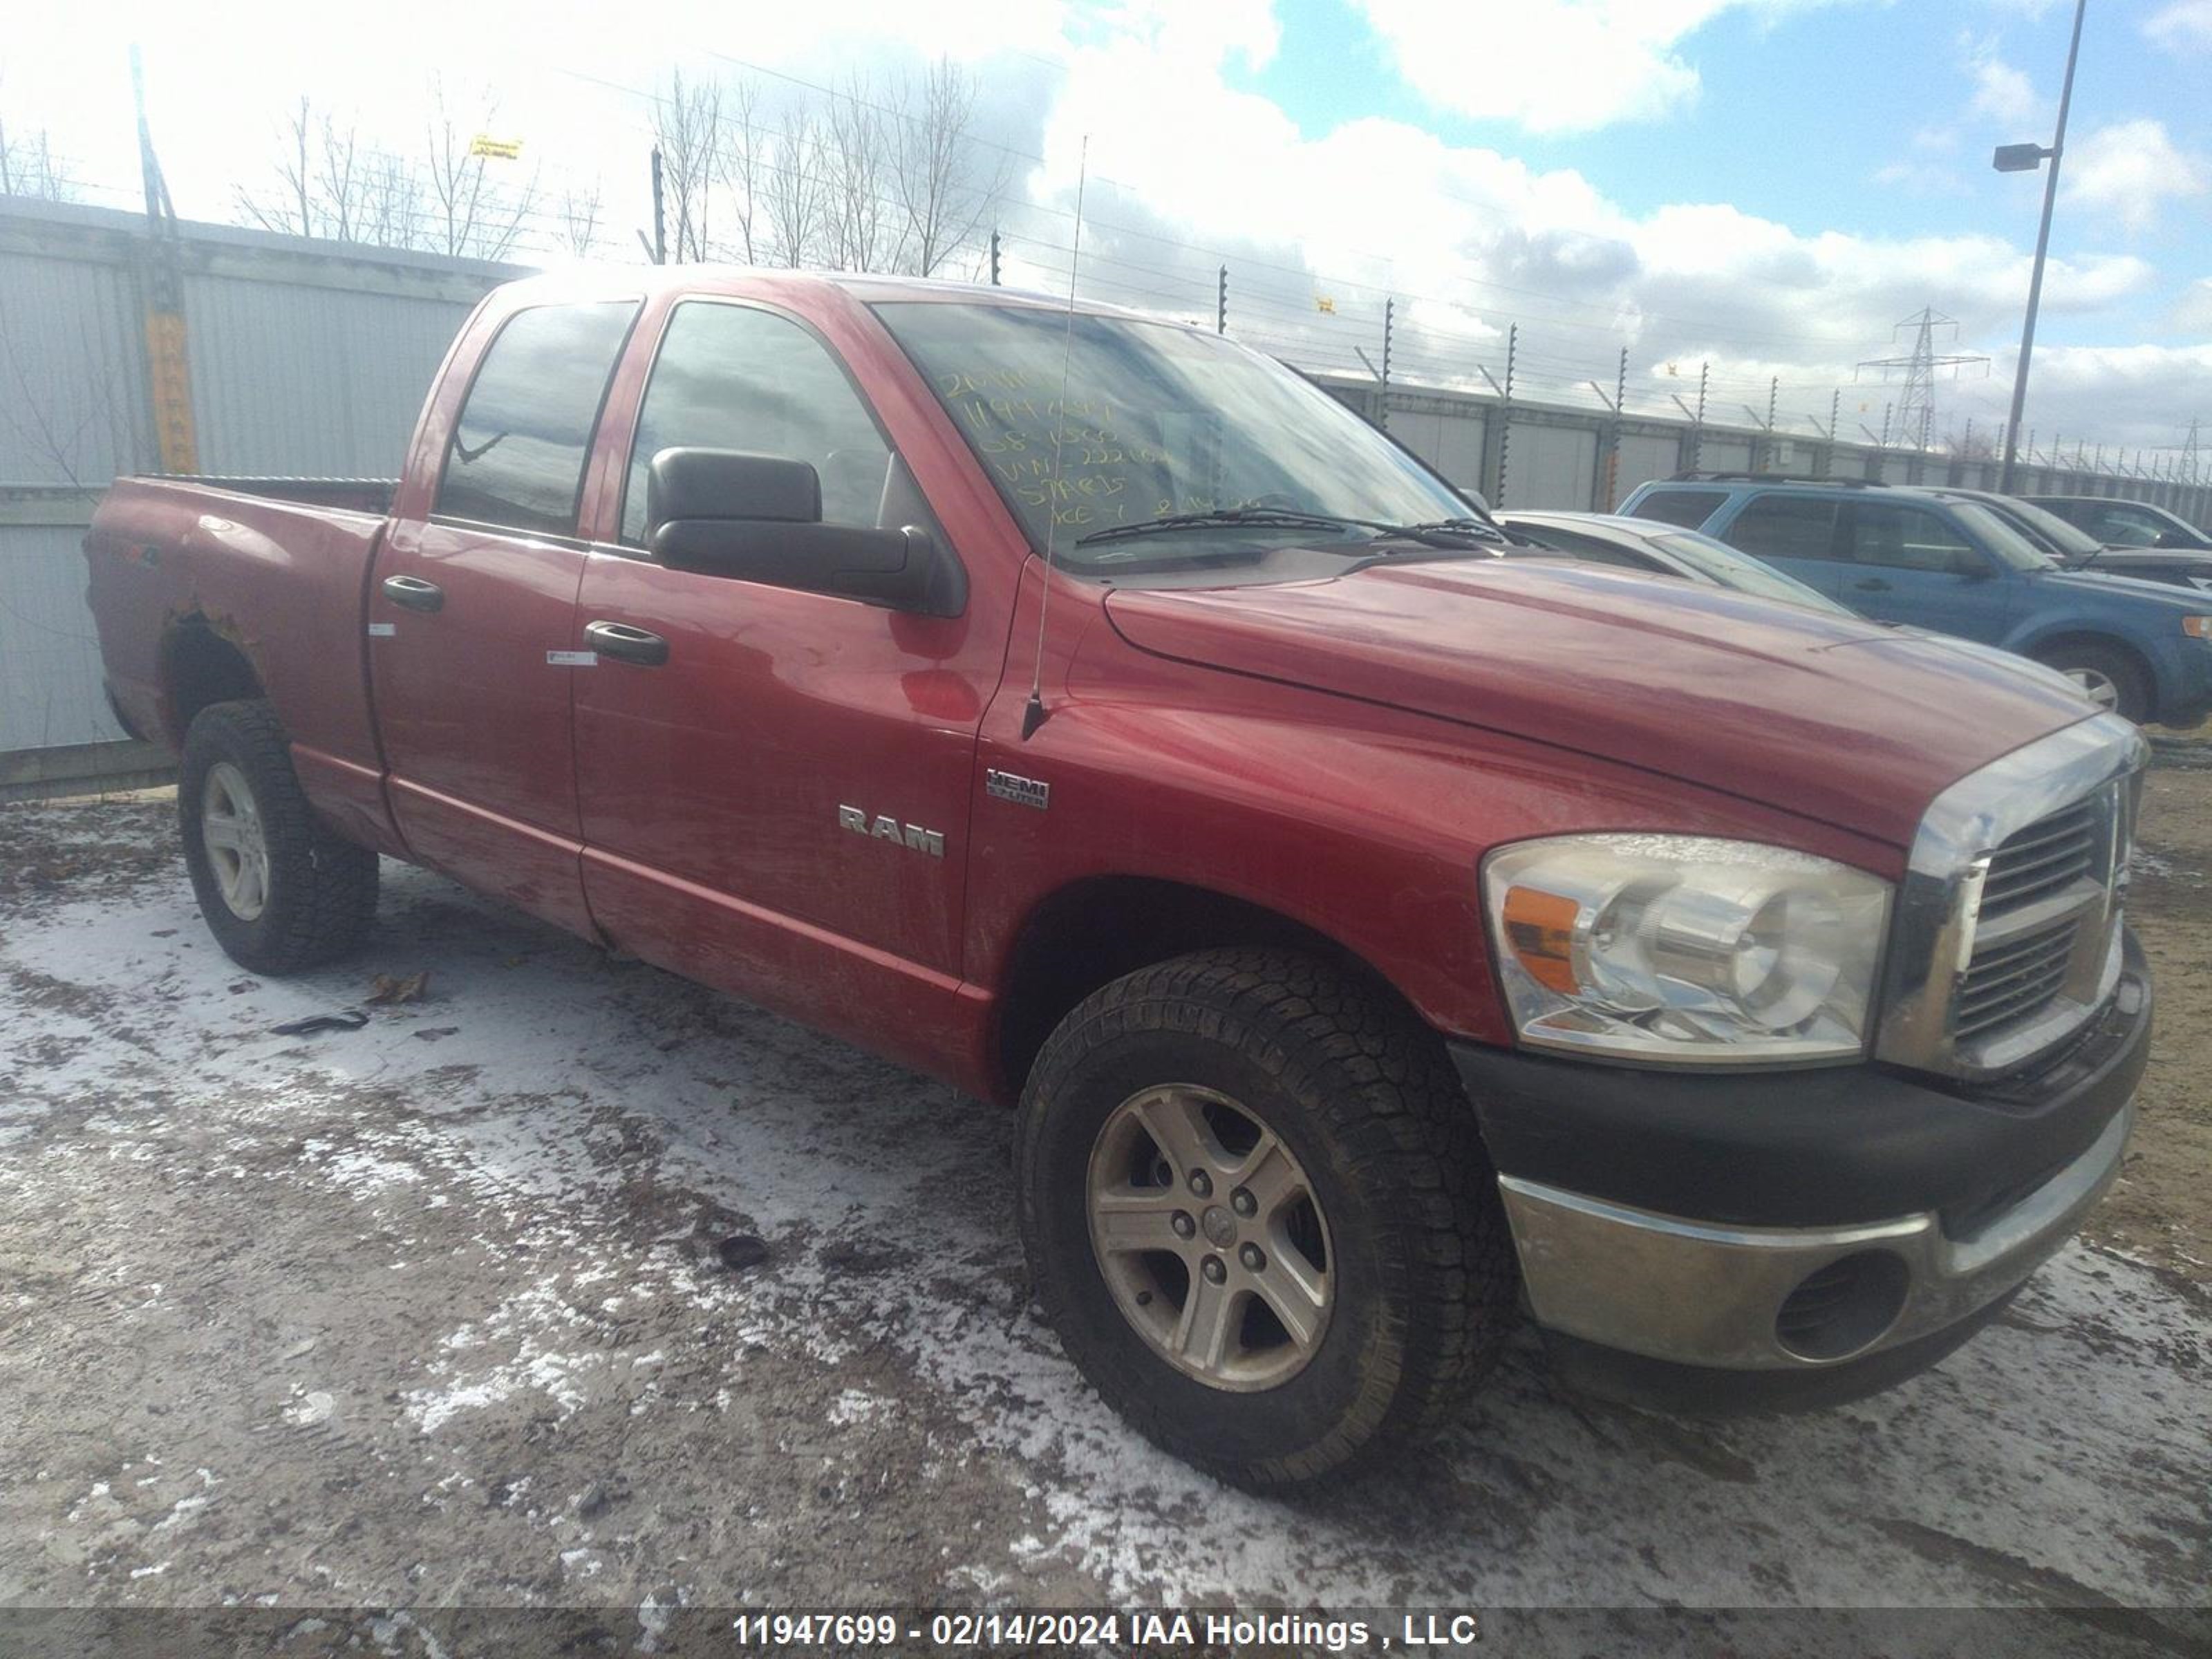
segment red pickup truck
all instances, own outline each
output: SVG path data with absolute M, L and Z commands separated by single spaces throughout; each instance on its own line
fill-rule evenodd
M 1599 568 L 1492 556 L 1502 532 L 1424 464 L 1290 370 L 1214 334 L 1121 313 L 945 284 L 683 268 L 528 280 L 489 295 L 459 335 L 393 483 L 134 478 L 116 483 L 88 536 L 92 600 L 120 717 L 181 752 L 180 832 L 200 905 L 226 951 L 257 972 L 307 969 L 356 945 L 372 920 L 381 856 L 423 864 L 580 935 L 791 1015 L 1019 1110 L 1014 1190 L 1036 1294 L 1083 1372 L 1145 1434 L 1224 1479 L 1273 1487 L 1364 1465 L 1438 1425 L 1527 1316 L 1571 1379 L 1618 1397 L 1699 1408 L 1809 1404 L 1863 1394 L 1934 1363 L 1996 1312 L 2115 1174 L 2149 1038 L 2150 989 L 2120 913 L 2143 743 L 2072 695 L 1925 638 L 1744 595 Z

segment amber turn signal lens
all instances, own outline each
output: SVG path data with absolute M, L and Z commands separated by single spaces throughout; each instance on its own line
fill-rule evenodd
M 1564 995 L 1572 996 L 1581 990 L 1572 963 L 1573 936 L 1581 906 L 1576 900 L 1534 888 L 1516 885 L 1507 891 L 1502 914 L 1508 943 L 1523 968 L 1538 984 Z

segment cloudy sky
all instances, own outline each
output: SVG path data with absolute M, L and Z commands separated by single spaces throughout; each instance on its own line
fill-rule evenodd
M 1897 386 L 1854 364 L 1910 348 L 1893 325 L 1928 307 L 1958 320 L 1937 347 L 1991 360 L 1939 386 L 1937 432 L 1988 431 L 2005 411 L 2040 197 L 2041 176 L 1993 173 L 1992 145 L 2050 137 L 2072 7 L 2046 0 L 1139 0 L 1103 6 L 1046 0 L 807 0 L 805 4 L 636 0 L 615 9 L 505 1 L 332 0 L 320 10 L 244 0 L 212 10 L 94 2 L 17 21 L 0 61 L 0 112 L 15 131 L 44 125 L 88 201 L 130 205 L 136 192 L 125 43 L 143 43 L 155 136 L 180 213 L 232 221 L 239 189 L 264 187 L 283 112 L 302 94 L 402 145 L 420 131 L 434 67 L 455 102 L 489 101 L 545 194 L 598 184 L 617 256 L 647 218 L 645 149 L 668 71 L 755 80 L 770 112 L 859 74 L 880 84 L 942 54 L 968 67 L 982 89 L 980 134 L 1006 168 L 1008 276 L 1048 287 L 1066 283 L 1079 159 L 1089 142 L 1081 286 L 1094 295 L 1210 318 L 1216 268 L 1231 266 L 1232 326 L 1257 343 L 1335 368 L 1378 354 L 1383 297 L 1397 299 L 1397 377 L 1458 383 L 1504 374 L 1506 329 L 1518 325 L 1520 390 L 1589 407 L 1627 348 L 1632 407 L 1666 410 L 1709 364 L 1711 418 L 1741 421 L 1778 378 L 1781 422 L 1802 434 L 1840 398 L 1844 429 L 1879 425 Z M 2171 454 L 2196 416 L 2212 442 L 2212 0 L 2093 0 L 2085 40 L 2027 420 L 2045 447 L 2055 436 Z

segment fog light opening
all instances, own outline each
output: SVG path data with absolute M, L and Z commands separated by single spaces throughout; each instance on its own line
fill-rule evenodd
M 1796 1357 L 1814 1361 L 1838 1361 L 1868 1347 L 1888 1330 L 1902 1311 L 1909 1285 L 1910 1271 L 1901 1258 L 1887 1251 L 1869 1249 L 1838 1259 L 1808 1274 L 1783 1303 L 1776 1318 L 1775 1336 L 1778 1346 Z

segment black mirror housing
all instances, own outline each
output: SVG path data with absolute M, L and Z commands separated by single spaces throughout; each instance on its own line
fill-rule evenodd
M 805 461 L 734 451 L 696 447 L 670 447 L 656 452 L 647 469 L 646 514 L 649 534 L 670 520 L 738 520 L 797 523 L 818 522 L 822 516 L 821 487 L 816 469 Z
M 654 532 L 649 544 L 653 556 L 670 568 L 847 597 L 919 614 L 954 617 L 965 608 L 965 573 L 926 529 L 911 526 L 901 529 L 775 521 L 706 519 L 668 520 Z
M 648 550 L 668 568 L 842 596 L 918 614 L 953 617 L 965 609 L 965 571 L 927 530 L 823 523 L 820 482 L 815 466 L 805 461 L 725 450 L 673 447 L 655 453 L 647 472 Z

